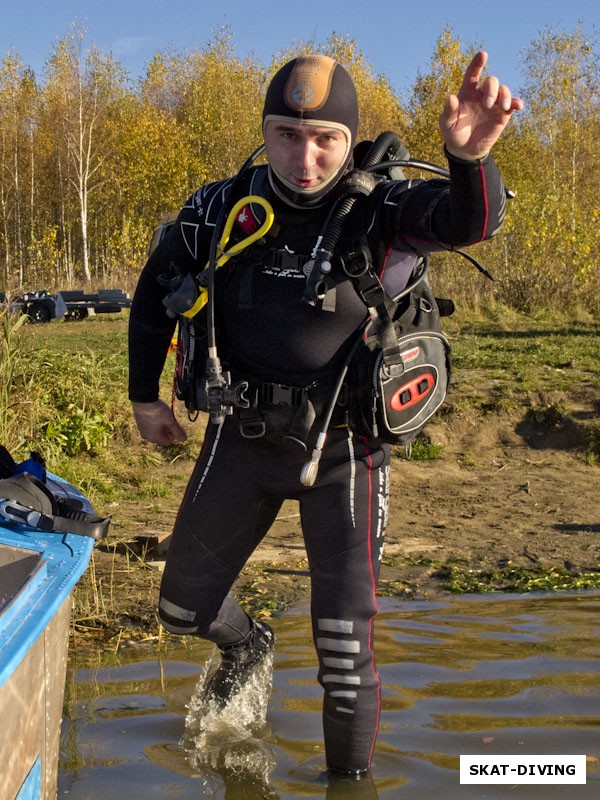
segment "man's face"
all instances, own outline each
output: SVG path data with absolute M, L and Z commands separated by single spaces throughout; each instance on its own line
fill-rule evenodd
M 342 127 L 336 127 L 320 124 L 297 123 L 273 119 L 267 122 L 264 134 L 267 155 L 273 171 L 284 183 L 300 192 L 310 193 L 326 183 L 339 169 L 346 159 L 349 147 L 349 136 Z

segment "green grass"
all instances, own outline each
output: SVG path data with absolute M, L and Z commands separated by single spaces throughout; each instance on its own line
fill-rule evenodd
M 99 514 L 112 514 L 111 541 L 127 538 L 141 524 L 150 529 L 164 526 L 164 508 L 174 513 L 203 438 L 203 422 L 187 426 L 190 437 L 186 443 L 168 449 L 142 443 L 135 428 L 127 395 L 127 313 L 70 323 L 55 321 L 46 325 L 29 325 L 3 316 L 0 331 L 0 381 L 4 389 L 1 412 L 2 442 L 18 461 L 26 458 L 31 449 L 42 452 L 49 468 L 80 488 L 90 499 Z M 560 431 L 574 425 L 582 434 L 578 455 L 593 467 L 600 460 L 600 423 L 598 412 L 600 362 L 598 352 L 600 325 L 592 322 L 527 318 L 509 312 L 495 319 L 457 315 L 449 320 L 447 326 L 453 348 L 454 383 L 442 412 L 451 424 L 454 415 L 500 415 L 510 419 L 511 425 Z M 526 569 L 508 565 L 474 570 L 464 563 L 432 565 L 445 588 L 455 593 L 600 588 L 600 573 L 590 571 L 577 575 L 553 567 Z M 118 592 L 118 580 L 130 585 L 139 570 L 131 568 L 105 576 L 100 586 L 92 570 L 76 593 L 79 625 L 85 627 L 87 618 L 104 614 L 112 621 Z M 289 590 L 279 592 L 261 571 L 250 569 L 239 591 L 248 612 L 269 617 L 289 603 Z M 425 461 L 445 458 L 444 448 L 424 434 L 413 444 L 411 458 Z M 408 597 L 416 592 L 414 585 L 395 578 L 381 583 L 380 593 Z M 139 608 L 148 613 L 147 585 L 158 578 L 151 572 L 139 578 Z M 477 463 L 476 445 L 460 454 L 459 463 L 466 468 Z M 169 400 L 173 359 L 171 355 L 163 380 L 162 398 Z M 587 418 L 582 416 L 579 400 L 586 396 Z M 395 456 L 403 458 L 402 448 L 395 448 Z
M 588 322 L 573 322 L 549 320 L 541 321 L 519 316 L 507 331 L 502 325 L 494 325 L 488 322 L 465 321 L 454 326 L 454 332 L 450 334 L 453 351 L 453 365 L 458 371 L 483 370 L 490 379 L 506 379 L 507 373 L 525 389 L 530 388 L 529 381 L 533 381 L 535 388 L 540 388 L 540 377 L 546 386 L 561 389 L 571 386 L 574 372 L 585 374 L 597 381 L 600 371 L 598 352 L 600 337 L 600 323 Z
M 592 571 L 572 573 L 563 568 L 538 566 L 530 569 L 511 565 L 495 568 L 473 569 L 461 564 L 444 564 L 437 570 L 436 575 L 440 580 L 443 588 L 457 594 L 474 593 L 489 593 L 500 592 L 505 593 L 543 591 L 558 591 L 592 589 L 600 589 L 600 571 Z
M 409 446 L 405 447 L 399 446 L 394 449 L 394 456 L 400 459 L 418 461 L 432 461 L 442 457 L 444 449 L 442 445 L 438 443 L 431 442 L 425 433 L 421 433 Z
M 580 455 L 588 464 L 596 464 L 600 455 L 600 424 L 597 399 L 600 395 L 600 322 L 544 317 L 534 319 L 510 312 L 504 320 L 451 319 L 450 338 L 453 350 L 453 382 L 446 405 L 440 413 L 474 413 L 486 415 L 507 415 L 534 426 L 566 430 L 569 426 L 581 441 Z
M 50 469 L 77 483 L 95 504 L 104 505 L 124 500 L 144 500 L 169 497 L 169 482 L 148 479 L 149 468 L 165 468 L 177 458 L 192 463 L 202 437 L 202 422 L 190 427 L 193 437 L 183 446 L 166 450 L 143 445 L 135 429 L 127 396 L 127 312 L 74 322 L 54 321 L 45 325 L 24 325 L 20 319 L 3 316 L 0 334 L 0 379 L 5 387 L 1 420 L 3 441 L 17 459 L 26 458 L 31 448 L 42 452 Z M 447 327 L 453 348 L 454 380 L 443 414 L 503 414 L 532 425 L 560 428 L 571 424 L 585 430 L 580 456 L 590 464 L 597 464 L 600 457 L 600 425 L 597 412 L 582 420 L 575 406 L 578 396 L 598 397 L 600 388 L 599 323 L 548 318 L 536 320 L 506 311 L 505 317 L 481 319 L 459 314 L 449 319 Z M 443 458 L 443 447 L 423 436 L 413 444 L 411 458 L 421 460 Z M 163 379 L 163 397 L 168 400 L 173 359 L 171 355 Z M 477 458 L 475 453 L 464 453 L 465 465 Z
M 78 486 L 98 509 L 118 502 L 177 496 L 182 486 L 172 487 L 155 470 L 167 468 L 174 458 L 185 459 L 191 464 L 198 451 L 198 439 L 194 436 L 179 448 L 158 449 L 142 443 L 136 430 L 127 396 L 127 314 L 101 316 L 77 322 L 54 321 L 44 325 L 22 325 L 11 334 L 11 363 L 7 364 L 8 349 L 4 345 L 0 354 L 0 379 L 11 369 L 10 396 L 5 404 L 3 442 L 18 461 L 26 458 L 30 450 L 37 450 L 44 456 L 49 470 L 57 473 Z M 173 359 L 171 355 L 164 376 L 163 396 L 168 399 Z M 194 430 L 198 437 L 202 435 L 201 423 Z

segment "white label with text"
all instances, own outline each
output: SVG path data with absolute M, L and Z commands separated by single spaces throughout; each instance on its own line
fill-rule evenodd
M 586 784 L 586 755 L 461 755 L 460 760 L 460 784 Z

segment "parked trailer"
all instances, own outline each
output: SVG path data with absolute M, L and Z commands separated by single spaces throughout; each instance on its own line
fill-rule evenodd
M 82 290 L 66 290 L 51 294 L 44 290 L 29 292 L 10 298 L 11 309 L 19 310 L 28 316 L 31 322 L 40 324 L 49 322 L 53 319 L 63 317 L 67 320 L 79 320 L 84 319 L 91 314 L 112 313 L 118 313 L 124 308 L 130 308 L 132 300 L 122 289 L 102 289 L 95 293 L 86 293 Z M 0 291 L 0 303 L 5 303 L 5 296 Z
M 78 290 L 68 290 L 60 292 L 66 307 L 64 317 L 68 320 L 78 320 L 85 319 L 89 314 L 118 313 L 124 308 L 130 308 L 132 300 L 122 289 L 102 289 L 95 293 L 88 294 Z
M 20 311 L 28 316 L 30 321 L 34 323 L 46 323 L 55 318 L 59 318 L 65 315 L 66 311 L 66 306 L 63 299 L 59 293 L 55 294 L 51 294 L 44 290 L 29 292 L 9 298 L 11 311 Z M 0 292 L 0 305 L 6 305 L 6 297 L 3 292 Z

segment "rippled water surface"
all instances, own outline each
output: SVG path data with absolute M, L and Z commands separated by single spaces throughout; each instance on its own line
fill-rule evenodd
M 307 609 L 289 612 L 272 622 L 277 636 L 272 693 L 267 710 L 264 672 L 257 675 L 248 695 L 223 718 L 215 719 L 193 699 L 212 649 L 201 641 L 157 655 L 154 651 L 122 656 L 119 663 L 75 671 L 68 687 L 67 715 L 64 721 L 58 797 L 73 800 L 169 800 L 240 800 L 318 798 L 329 800 L 490 799 L 498 798 L 586 800 L 600 797 L 600 642 L 598 636 L 600 594 L 463 597 L 436 602 L 382 601 L 377 624 L 376 649 L 382 683 L 382 718 L 371 781 L 328 783 L 325 776 L 320 715 L 321 700 Z M 587 754 L 587 784 L 575 786 L 459 785 L 459 754 Z

